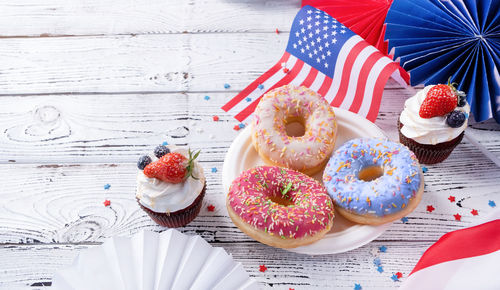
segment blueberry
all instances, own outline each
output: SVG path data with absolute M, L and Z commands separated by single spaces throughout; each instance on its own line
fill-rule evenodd
M 165 155 L 169 153 L 170 153 L 170 151 L 166 146 L 160 145 L 154 149 L 154 155 L 158 158 L 160 158 Z
M 144 170 L 145 167 L 152 162 L 152 160 L 149 156 L 145 155 L 140 157 L 137 163 L 137 165 L 140 170 Z
M 447 117 L 446 122 L 449 126 L 453 128 L 457 128 L 463 125 L 466 119 L 466 118 L 465 114 L 461 111 L 452 111 Z

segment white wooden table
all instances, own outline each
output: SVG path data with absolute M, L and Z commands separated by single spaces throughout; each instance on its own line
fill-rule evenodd
M 356 282 L 366 289 L 395 289 L 401 284 L 390 279 L 394 273 L 401 272 L 406 277 L 425 249 L 446 232 L 470 226 L 493 209 L 487 202 L 492 199 L 500 206 L 500 169 L 465 139 L 448 159 L 439 165 L 427 166 L 425 195 L 420 205 L 408 218 L 407 224 L 398 220 L 378 239 L 363 247 L 343 254 L 319 256 L 306 256 L 268 247 L 254 241 L 238 230 L 227 216 L 220 176 L 225 153 L 238 132 L 232 129 L 238 122 L 220 109 L 225 102 L 277 61 L 286 46 L 290 24 L 299 6 L 298 0 L 191 0 L 187 1 L 143 0 L 42 0 L 3 0 L 0 7 L 0 288 L 11 289 L 23 288 L 38 289 L 51 284 L 51 276 L 56 270 L 69 265 L 79 250 L 97 245 L 110 236 L 131 234 L 143 229 L 163 231 L 138 208 L 134 196 L 137 158 L 163 141 L 202 149 L 201 161 L 207 173 L 207 194 L 201 214 L 181 232 L 200 235 L 215 246 L 225 247 L 263 287 L 279 289 L 353 289 Z M 388 82 L 377 123 L 393 139 L 397 139 L 396 120 L 409 93 L 393 82 Z M 472 123 L 466 131 L 495 155 L 500 156 L 500 126 L 491 121 Z M 381 260 L 384 272 L 380 274 L 372 261 L 377 257 Z M 214 213 L 207 210 L 208 204 L 216 205 Z M 259 272 L 259 265 L 266 265 L 267 272 Z M 212 121 L 213 114 L 221 117 L 219 122 Z M 105 208 L 103 201 L 111 200 L 111 206 Z M 462 215 L 461 221 L 456 221 L 453 214 Z M 386 246 L 387 252 L 377 251 L 380 246 Z M 478 210 L 478 217 L 471 214 L 472 208 Z M 427 211 L 428 204 L 436 209 L 431 212 Z M 448 200 L 450 195 L 455 197 L 455 203 Z M 104 184 L 112 186 L 105 191 Z

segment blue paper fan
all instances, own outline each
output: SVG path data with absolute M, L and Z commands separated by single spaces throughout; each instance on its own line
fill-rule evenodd
M 446 83 L 450 75 L 453 82 L 458 82 L 458 89 L 467 92 L 467 98 L 476 121 L 482 121 L 492 117 L 500 124 L 500 0 L 398 0 L 393 2 L 386 18 L 386 30 L 385 37 L 389 42 L 389 49 L 400 62 L 404 69 L 410 73 L 410 85 Z

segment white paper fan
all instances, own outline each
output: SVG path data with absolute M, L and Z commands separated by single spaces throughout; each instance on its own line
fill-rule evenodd
M 199 236 L 187 236 L 174 229 L 170 229 L 161 233 L 143 231 L 129 238 L 123 237 L 116 237 L 108 239 L 101 245 L 82 251 L 75 259 L 71 266 L 56 273 L 53 278 L 52 289 L 76 290 L 139 289 L 147 290 L 164 289 L 258 289 L 257 283 L 251 279 L 240 263 L 235 262 L 229 254 L 222 248 L 214 248 Z

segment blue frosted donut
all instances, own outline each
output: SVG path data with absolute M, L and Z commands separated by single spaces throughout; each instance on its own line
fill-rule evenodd
M 351 140 L 342 145 L 331 157 L 325 169 L 323 176 L 324 184 L 340 213 L 349 219 L 359 223 L 374 224 L 379 224 L 398 219 L 412 211 L 417 205 L 420 200 L 423 189 L 423 175 L 416 156 L 404 145 L 384 139 L 371 139 L 365 138 Z M 382 174 L 378 178 L 368 181 L 360 179 L 360 173 L 368 168 L 377 169 Z

